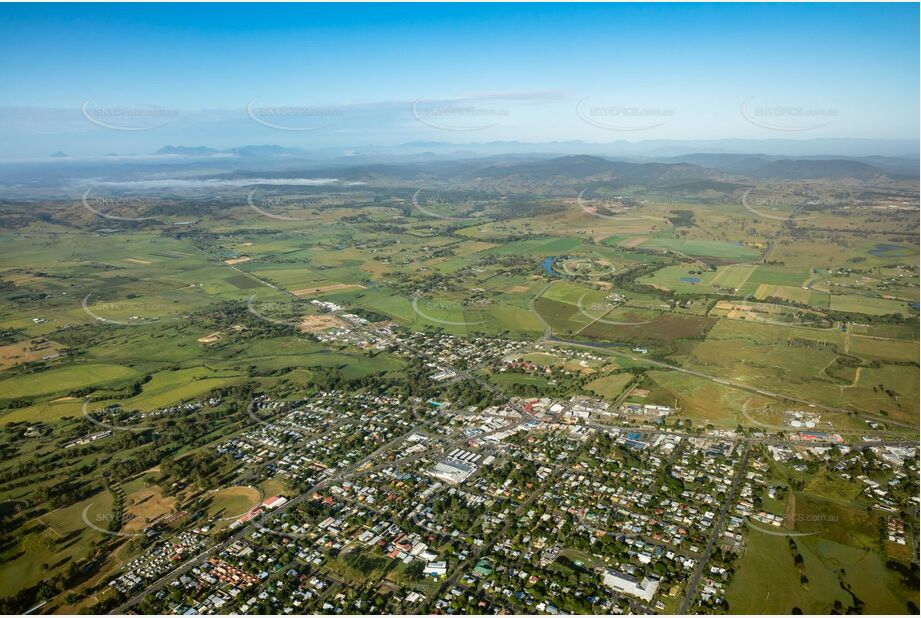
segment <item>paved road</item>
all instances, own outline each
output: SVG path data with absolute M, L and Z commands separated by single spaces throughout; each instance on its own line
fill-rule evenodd
M 490 541 L 471 551 L 466 560 L 459 564 L 439 587 L 437 591 L 420 606 L 417 613 L 431 614 L 435 603 L 445 592 L 455 585 L 462 574 L 469 572 L 470 568 L 479 560 L 481 556 L 491 551 L 499 539 L 504 539 L 509 528 L 518 521 L 534 501 L 543 494 L 560 469 L 575 457 L 574 453 L 567 458 L 565 463 L 555 465 L 552 471 L 507 520 L 504 526 L 492 535 Z
M 256 526 L 261 526 L 264 516 L 251 521 L 222 543 L 204 550 L 172 570 L 133 596 L 111 613 L 122 614 L 142 601 L 145 596 L 155 593 L 180 576 L 194 567 L 203 563 L 210 554 L 221 551 L 234 542 L 241 539 Z M 405 440 L 409 435 L 434 422 L 434 419 L 420 426 L 416 426 L 410 431 L 387 443 L 365 458 L 317 484 L 270 513 L 273 517 L 301 502 L 311 495 L 333 483 L 349 476 L 398 441 Z M 520 405 L 514 404 L 492 384 L 475 375 L 445 365 L 448 369 L 465 378 L 476 382 L 505 399 L 508 405 L 518 411 L 522 418 L 521 422 L 533 419 Z M 356 324 L 351 324 L 357 330 L 361 330 L 377 338 L 386 340 L 379 332 Z M 247 274 L 274 289 L 272 285 L 247 272 Z M 392 465 L 397 462 L 389 462 L 385 465 Z M 503 427 L 495 431 L 501 431 L 508 427 Z M 409 458 L 416 459 L 422 454 Z M 466 443 L 466 439 L 457 442 Z
M 305 492 L 263 516 L 252 520 L 223 542 L 205 549 L 198 554 L 182 563 L 130 598 L 110 614 L 124 614 L 139 603 L 148 595 L 155 593 L 194 567 L 204 563 L 210 554 L 218 553 L 236 541 L 258 528 L 263 528 L 267 517 L 274 517 L 298 504 L 324 488 L 350 475 L 386 450 L 434 421 L 416 426 L 381 446 L 368 456 L 341 470 L 332 476 L 316 484 Z
M 236 541 L 242 539 L 256 528 L 263 528 L 267 518 L 273 518 L 325 488 L 352 475 L 395 445 L 400 443 L 414 433 L 424 432 L 438 419 L 433 419 L 427 422 L 418 424 L 406 432 L 389 441 L 364 458 L 315 485 L 283 505 L 261 517 L 252 520 L 222 543 L 209 547 L 173 569 L 130 598 L 110 614 L 121 614 L 140 603 L 145 596 L 155 593 L 194 567 L 204 563 L 211 554 L 218 553 Z M 431 453 L 430 448 L 414 455 L 361 470 L 362 474 L 388 467 L 405 465 Z M 440 447 L 444 450 L 465 445 L 469 439 L 465 436 Z M 502 431 L 525 422 L 521 420 L 480 435 L 484 437 Z
M 784 394 L 757 388 L 701 372 L 662 362 L 637 357 L 607 346 L 565 340 L 555 338 L 550 325 L 535 308 L 534 303 L 554 281 L 550 281 L 531 301 L 531 309 L 544 325 L 545 333 L 542 340 L 546 342 L 593 349 L 598 349 L 636 361 L 641 361 L 662 368 L 672 370 L 715 382 L 729 387 L 782 400 L 805 405 L 837 413 L 858 414 L 863 418 L 876 420 L 880 422 L 913 430 L 920 431 L 917 425 L 892 420 L 892 419 L 848 408 L 839 408 Z M 754 264 L 764 264 L 774 248 L 786 231 L 786 225 L 781 225 L 776 234 L 770 238 L 764 251 Z M 801 209 L 798 208 L 791 213 L 791 218 L 795 217 Z
M 676 612 L 679 615 L 687 614 L 688 608 L 694 597 L 702 575 L 712 555 L 714 548 L 724 531 L 726 518 L 742 480 L 745 476 L 749 454 L 748 445 L 743 443 L 741 447 L 744 451 L 739 463 L 739 467 L 725 498 L 721 511 L 709 538 L 705 551 L 701 555 L 687 584 L 684 597 Z
M 853 410 L 832 407 L 748 386 L 697 371 L 645 358 L 639 358 L 604 345 L 568 341 L 554 338 L 549 324 L 541 318 L 545 325 L 545 342 L 600 350 L 666 369 L 677 371 L 750 392 L 836 412 L 855 413 Z M 263 517 L 250 522 L 223 542 L 205 550 L 184 562 L 131 598 L 111 613 L 123 614 L 136 605 L 147 595 L 155 593 L 195 566 L 203 563 L 210 554 L 219 552 L 234 542 L 242 538 L 256 526 L 262 527 Z M 707 561 L 720 534 L 732 499 L 744 474 L 748 453 L 748 444 L 744 444 L 746 451 L 715 528 L 708 543 L 706 551 L 688 585 L 686 596 L 678 613 L 685 613 L 694 594 Z M 390 441 L 365 458 L 329 477 L 270 513 L 272 517 L 291 508 L 327 486 L 347 477 L 399 441 L 420 430 L 422 426 L 416 426 L 408 432 Z M 506 400 L 508 405 L 522 414 L 522 422 L 534 419 L 520 405 L 514 404 L 496 386 L 474 374 L 445 365 L 460 377 L 476 382 Z M 499 534 L 494 535 L 491 542 L 472 554 L 463 565 L 467 565 L 491 548 L 512 523 L 511 518 Z M 543 492 L 553 475 L 552 473 L 516 511 L 516 518 Z M 441 592 L 454 583 L 463 571 L 460 564 L 439 589 L 439 593 L 429 599 L 428 607 L 439 597 Z M 252 274 L 221 262 L 239 273 L 244 274 L 271 288 L 287 293 L 285 289 L 280 289 Z M 916 430 L 915 426 L 872 415 L 862 414 L 866 418 L 876 418 L 882 422 L 901 426 Z M 384 340 L 379 332 L 352 324 L 356 328 Z M 380 467 L 394 465 L 399 462 L 388 462 Z
M 702 372 L 659 361 L 633 355 L 602 344 L 595 344 L 565 340 L 553 337 L 546 340 L 548 343 L 599 350 L 636 361 L 646 363 L 661 368 L 671 370 L 701 378 L 733 388 L 785 401 L 802 404 L 814 408 L 837 413 L 854 414 L 883 423 L 918 431 L 918 426 L 893 420 L 889 418 L 875 415 L 852 409 L 836 407 L 751 386 Z
M 677 436 L 683 438 L 702 438 L 713 437 L 706 434 L 685 432 L 672 430 L 666 431 L 661 428 L 625 426 L 612 425 L 587 421 L 583 421 L 578 424 L 601 430 L 628 432 L 643 434 L 648 433 Z M 723 438 L 734 442 L 743 442 L 751 444 L 776 445 L 796 445 L 801 446 L 808 443 L 797 440 L 767 436 L 758 438 L 754 437 L 736 435 L 731 437 Z M 874 443 L 874 446 L 910 447 L 917 446 L 917 440 L 901 439 L 881 439 L 879 443 Z M 815 441 L 808 444 L 816 445 L 836 444 L 832 442 Z

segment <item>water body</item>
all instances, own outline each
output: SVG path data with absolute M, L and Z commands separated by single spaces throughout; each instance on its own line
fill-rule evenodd
M 902 257 L 912 255 L 912 251 L 908 248 L 903 246 L 891 244 L 876 244 L 868 253 L 876 257 Z
M 556 256 L 552 256 L 545 259 L 542 263 L 542 267 L 545 273 L 549 276 L 553 278 L 558 278 L 561 276 L 553 268 L 554 264 L 556 260 Z
M 692 284 L 696 284 L 700 282 L 700 278 L 691 276 L 686 276 L 688 277 L 682 277 L 680 280 L 683 282 Z

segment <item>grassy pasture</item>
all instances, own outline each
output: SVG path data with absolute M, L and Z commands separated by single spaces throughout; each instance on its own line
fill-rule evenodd
M 88 520 L 103 529 L 108 529 L 112 507 L 112 495 L 104 491 L 87 499 L 62 509 L 55 510 L 32 520 L 26 524 L 18 543 L 4 549 L 0 555 L 0 596 L 10 595 L 21 589 L 35 584 L 52 574 L 63 572 L 70 561 L 82 558 L 90 552 L 95 544 L 106 538 L 104 534 L 91 528 L 83 520 L 84 510 Z M 13 559 L 25 554 L 27 559 Z M 47 570 L 42 567 L 47 564 Z
M 705 341 L 696 343 L 689 352 L 680 357 L 681 364 L 761 388 L 795 396 L 804 396 L 834 406 L 851 404 L 859 410 L 876 413 L 883 409 L 895 419 L 917 422 L 916 409 L 918 398 L 916 368 L 909 365 L 884 364 L 881 368 L 862 367 L 858 383 L 846 386 L 830 379 L 822 369 L 831 366 L 845 350 L 845 333 L 838 331 L 779 326 L 742 320 L 720 320 L 709 332 Z M 894 400 L 885 390 L 876 388 L 880 384 L 898 395 Z M 908 412 L 915 405 L 915 413 Z
M 548 386 L 548 381 L 544 376 L 505 373 L 494 373 L 487 376 L 490 380 L 500 387 L 505 387 L 505 390 L 511 395 L 515 395 L 515 387 L 521 385 L 537 386 L 542 388 Z
M 629 383 L 633 380 L 634 376 L 629 373 L 619 373 L 600 377 L 586 384 L 585 388 L 605 399 L 610 400 L 614 400 L 621 395 Z
M 535 302 L 535 309 L 540 315 L 551 327 L 554 333 L 563 334 L 571 334 L 582 330 L 592 319 L 582 314 L 575 305 L 542 297 Z
M 127 409 L 151 410 L 171 405 L 186 400 L 197 400 L 213 390 L 245 379 L 245 374 L 239 373 L 216 372 L 204 367 L 191 368 L 157 372 L 150 381 L 143 385 L 141 395 L 123 401 L 122 406 Z
M 647 373 L 648 379 L 656 386 L 653 392 L 658 391 L 659 403 L 673 406 L 676 400 L 680 408 L 676 415 L 681 418 L 689 418 L 697 424 L 711 424 L 722 427 L 736 427 L 742 418 L 739 413 L 746 400 L 750 398 L 750 394 L 694 376 L 671 371 L 654 370 Z
M 597 320 L 580 332 L 580 336 L 612 341 L 659 344 L 673 342 L 678 339 L 703 337 L 716 321 L 705 317 L 665 313 L 654 317 L 625 308 L 622 313 L 607 314 L 604 319 L 612 321 L 629 321 L 646 322 L 633 325 L 610 324 Z
M 917 367 L 900 365 L 884 365 L 880 368 L 868 367 L 861 368 L 860 378 L 856 388 L 843 389 L 843 400 L 861 409 L 873 412 L 881 412 L 893 419 L 918 423 L 919 384 Z M 892 396 L 878 387 L 880 385 L 896 394 Z
M 529 336 L 542 333 L 544 328 L 538 317 L 528 308 L 493 300 L 483 301 L 469 299 L 462 296 L 451 296 L 440 295 L 416 299 L 415 307 L 410 300 L 410 309 L 413 313 L 411 324 L 413 328 L 439 328 L 449 333 L 462 334 L 471 334 L 478 333 L 494 336 L 509 332 Z
M 814 534 L 837 543 L 849 545 L 870 551 L 877 551 L 879 547 L 878 522 L 879 516 L 876 512 L 868 513 L 867 509 L 855 504 L 840 494 L 836 496 L 820 496 L 805 492 L 796 492 L 791 499 L 795 506 L 794 511 L 795 531 Z
M 767 284 L 760 284 L 756 290 L 754 295 L 757 299 L 762 300 L 770 298 L 778 298 L 799 303 L 806 304 L 810 303 L 811 291 L 801 287 L 797 287 Z
M 737 290 L 742 288 L 750 277 L 756 271 L 756 267 L 748 264 L 733 264 L 735 265 L 722 266 L 718 268 L 714 276 L 710 279 L 709 284 L 713 287 L 725 288 Z
M 917 310 L 913 312 L 907 303 L 902 301 L 871 297 L 854 294 L 846 294 L 842 295 L 834 294 L 831 298 L 831 309 L 837 311 L 874 315 L 897 314 L 908 316 L 908 315 L 917 314 Z
M 519 255 L 552 256 L 571 253 L 581 246 L 582 241 L 574 238 L 558 237 L 547 237 L 538 239 L 517 241 L 497 246 L 488 250 L 487 253 L 498 255 Z
M 704 270 L 687 264 L 668 266 L 656 271 L 650 275 L 639 279 L 640 283 L 652 286 L 666 291 L 670 290 L 684 294 L 705 293 L 717 293 L 712 287 L 712 283 L 718 272 Z
M 291 290 L 323 285 L 334 283 L 325 276 L 299 264 L 291 265 L 267 265 L 260 264 L 251 266 L 247 263 L 246 270 L 257 276 L 285 289 Z
M 866 336 L 852 335 L 849 339 L 849 351 L 865 359 L 888 359 L 898 361 L 919 361 L 919 350 L 917 342 L 888 339 L 880 339 Z
M 710 240 L 698 240 L 679 238 L 651 238 L 638 245 L 643 248 L 665 249 L 696 257 L 705 257 L 718 258 L 723 260 L 740 262 L 753 260 L 758 257 L 760 252 L 756 249 L 736 243 Z
M 919 337 L 919 322 L 915 321 L 914 323 L 874 324 L 866 324 L 850 323 L 849 328 L 852 333 L 890 339 L 896 339 L 910 341 L 918 341 Z
M 5 399 L 14 399 L 31 398 L 58 394 L 62 396 L 73 390 L 88 387 L 109 387 L 118 388 L 126 386 L 141 376 L 138 371 L 121 365 L 102 363 L 85 363 L 52 368 L 32 373 L 12 376 L 0 381 L 0 391 Z
M 0 424 L 28 421 L 54 422 L 65 417 L 79 417 L 82 413 L 83 399 L 77 399 L 69 398 L 65 399 L 40 402 L 29 406 L 4 411 L 0 416 Z
M 546 287 L 541 297 L 547 299 L 575 305 L 581 298 L 583 305 L 585 305 L 602 300 L 605 294 L 593 288 L 570 282 L 561 280 L 557 280 Z
M 800 537 L 795 540 L 804 560 L 805 573 L 809 581 L 808 587 L 801 584 L 785 537 L 768 535 L 751 528 L 747 534 L 747 546 L 738 571 L 731 581 L 727 591 L 729 609 L 731 613 L 788 614 L 797 606 L 806 614 L 831 614 L 836 600 L 847 608 L 852 602 L 851 596 L 839 585 L 839 577 L 851 587 L 855 595 L 866 603 L 864 613 L 887 614 L 906 613 L 907 600 L 918 601 L 918 593 L 904 588 L 895 572 L 887 569 L 881 554 L 859 549 L 817 537 Z
M 751 275 L 747 282 L 753 287 L 757 284 L 765 284 L 795 287 L 800 286 L 805 283 L 809 276 L 809 272 L 807 269 L 787 268 L 772 266 L 759 265 Z

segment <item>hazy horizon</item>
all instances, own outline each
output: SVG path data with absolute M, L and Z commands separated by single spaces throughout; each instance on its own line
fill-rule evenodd
M 8 58 L 24 59 L 3 67 L 6 87 L 0 97 L 0 155 L 4 160 L 42 158 L 59 151 L 75 157 L 151 153 L 168 144 L 226 149 L 249 144 L 274 144 L 311 150 L 375 146 L 386 148 L 414 142 L 446 142 L 460 146 L 504 141 L 542 144 L 575 141 L 593 144 L 663 140 L 914 140 L 919 136 L 917 4 L 785 5 L 540 5 L 432 5 L 348 6 L 310 5 L 107 5 L 102 12 L 92 5 L 5 5 L 0 8 L 0 48 Z

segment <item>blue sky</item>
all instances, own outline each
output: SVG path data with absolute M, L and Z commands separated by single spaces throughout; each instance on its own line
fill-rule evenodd
M 312 146 L 386 145 L 421 140 L 464 142 L 514 139 L 524 141 L 756 138 L 918 138 L 918 5 L 914 4 L 507 4 L 292 5 L 284 4 L 115 5 L 111 4 L 0 5 L 0 76 L 0 140 L 23 155 L 40 156 L 59 149 L 71 154 L 142 153 L 168 143 L 201 144 L 219 148 L 254 143 Z

